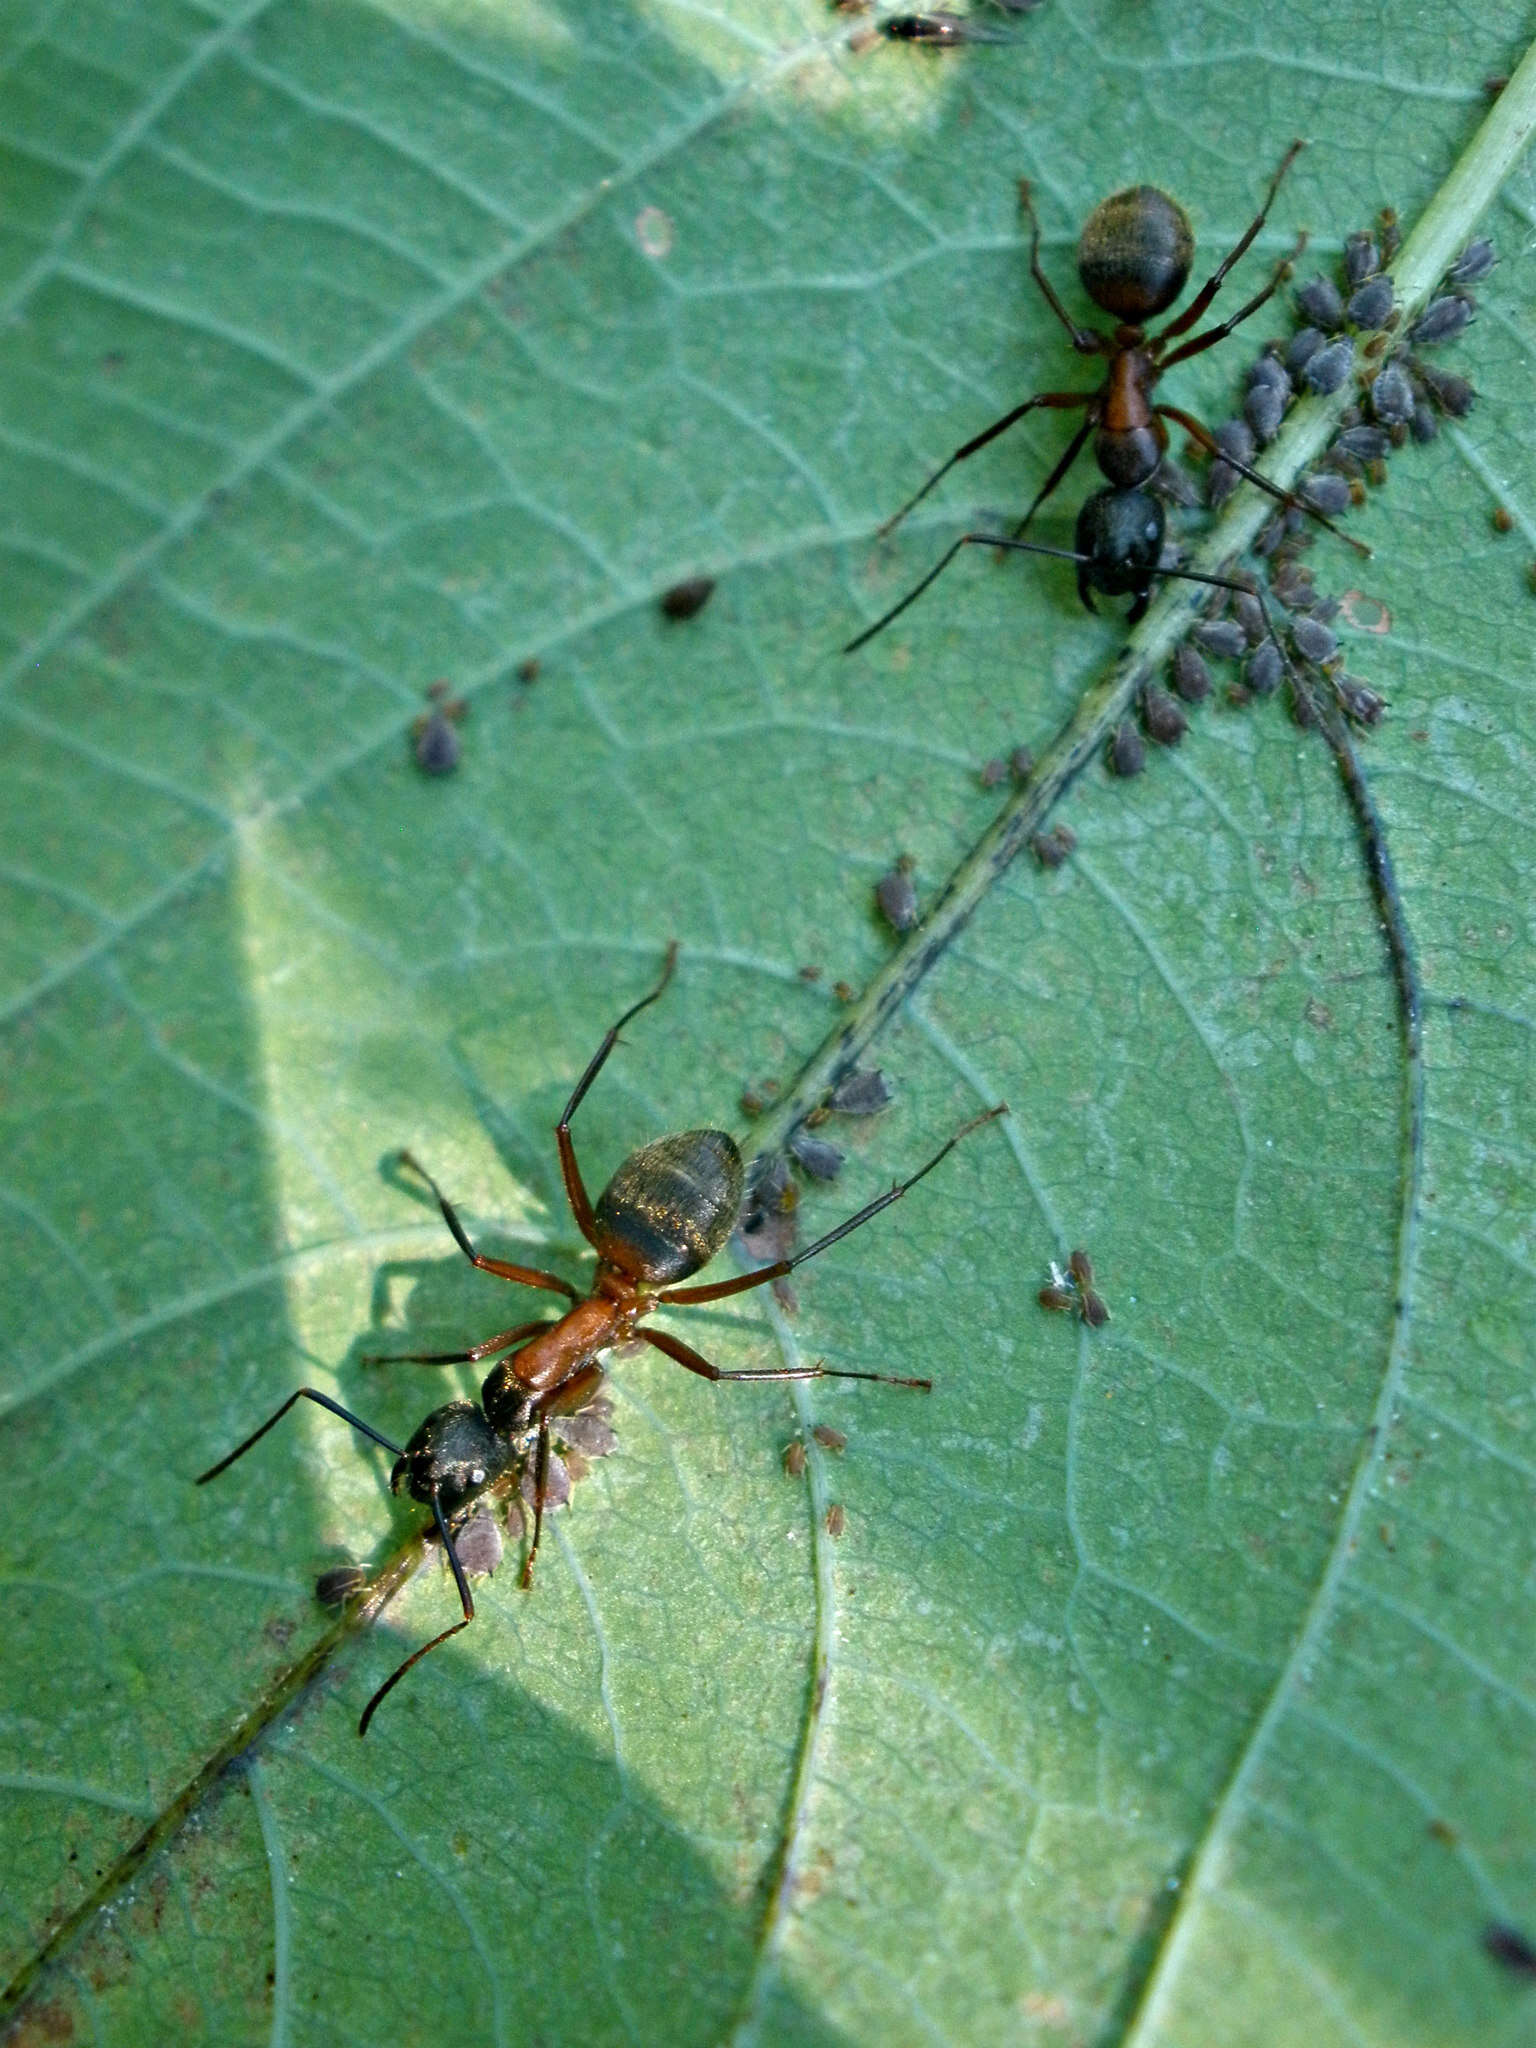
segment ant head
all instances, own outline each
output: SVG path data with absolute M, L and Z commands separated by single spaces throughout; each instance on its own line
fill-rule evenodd
M 449 1517 L 504 1472 L 512 1456 L 511 1446 L 497 1436 L 481 1407 L 466 1400 L 456 1400 L 434 1411 L 411 1437 L 391 1473 L 391 1488 L 398 1493 L 403 1482 L 412 1497 L 429 1505 L 436 1496 Z
M 1095 589 L 1109 595 L 1135 594 L 1139 602 L 1145 598 L 1160 561 L 1165 533 L 1165 514 L 1161 500 L 1142 490 L 1106 488 L 1092 494 L 1084 503 L 1077 520 L 1075 544 L 1080 560 L 1079 587 L 1085 603 L 1089 603 L 1087 592 Z
M 724 1132 L 705 1129 L 671 1135 L 636 1150 L 620 1165 L 595 1205 L 599 1256 L 632 1279 L 650 1285 L 670 1285 L 697 1272 L 723 1247 L 738 1219 L 744 1184 L 743 1163 L 734 1141 Z
M 1194 254 L 1194 240 L 1188 217 L 1176 201 L 1156 187 L 1141 185 L 1112 194 L 1091 211 L 1080 235 L 1077 260 L 1081 283 L 1095 303 L 1120 321 L 1138 327 L 1170 307 L 1186 286 Z

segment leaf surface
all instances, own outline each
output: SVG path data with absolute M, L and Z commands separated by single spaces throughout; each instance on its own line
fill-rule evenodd
M 1061 421 L 1016 428 L 880 550 L 872 531 L 944 454 L 1037 385 L 1087 381 L 1028 281 L 1014 190 L 1030 176 L 1063 293 L 1077 224 L 1108 189 L 1151 176 L 1189 204 L 1204 257 L 1232 245 L 1293 134 L 1308 147 L 1235 288 L 1310 229 L 1320 261 L 1387 202 L 1410 224 L 1451 172 L 1532 29 L 1528 8 L 1232 7 L 1050 0 L 1003 49 L 849 51 L 849 23 L 802 0 L 727 6 L 156 4 L 12 8 L 0 25 L 5 550 L 0 969 L 4 1022 L 3 1976 L 23 1990 L 22 2038 L 690 2043 L 1509 2044 L 1529 2038 L 1531 1997 L 1481 1950 L 1491 1920 L 1536 1927 L 1532 1645 L 1531 610 L 1531 171 L 1521 167 L 1488 223 L 1503 256 L 1456 358 L 1483 394 L 1471 419 L 1403 456 L 1355 523 L 1374 559 L 1318 548 L 1319 579 L 1384 606 L 1389 633 L 1344 624 L 1349 663 L 1392 700 L 1362 756 L 1384 819 L 1424 982 L 1426 1121 L 1406 1233 L 1403 1036 L 1357 835 L 1326 749 L 1269 705 L 1212 705 L 1135 783 L 1090 769 L 1067 798 L 1077 858 L 1012 866 L 873 1052 L 899 1091 L 884 1117 L 837 1127 L 844 1177 L 805 1196 L 807 1227 L 828 1228 L 993 1101 L 1011 1104 L 892 1212 L 799 1276 L 794 1317 L 754 1294 L 673 1325 L 722 1364 L 932 1372 L 932 1398 L 862 1384 L 707 1388 L 651 1353 L 613 1361 L 619 1442 L 554 1523 L 532 1596 L 508 1567 L 477 1587 L 478 1622 L 412 1674 L 359 1744 L 360 1703 L 455 1607 L 437 1563 L 334 1657 L 315 1573 L 395 1555 L 418 1517 L 388 1494 L 389 1459 L 308 1408 L 208 1490 L 190 1482 L 301 1382 L 330 1391 L 397 1440 L 473 1375 L 363 1367 L 367 1351 L 451 1346 L 538 1310 L 471 1269 L 390 1161 L 409 1144 L 501 1256 L 583 1273 L 550 1131 L 600 1033 L 682 941 L 676 986 L 634 1026 L 577 1121 L 593 1188 L 643 1138 L 740 1116 L 744 1086 L 787 1084 L 890 952 L 871 889 L 901 851 L 929 901 L 997 811 L 978 763 L 1051 737 L 1120 643 L 1118 622 L 1080 612 L 1064 565 L 965 563 L 862 658 L 835 653 L 979 508 L 1019 506 L 1064 444 Z M 1089 1245 L 1115 1320 L 1096 1334 L 1035 1305 L 1051 1260 Z M 436 677 L 469 699 L 456 775 L 421 777 L 408 731 Z M 1258 336 L 1177 371 L 1177 402 L 1224 417 Z M 656 594 L 702 570 L 718 589 L 695 621 L 665 623 Z M 817 1421 L 848 1436 L 789 1479 L 779 1453 Z M 283 1713 L 284 1676 L 314 1652 L 322 1677 Z M 1085 468 L 1044 537 L 1065 541 Z

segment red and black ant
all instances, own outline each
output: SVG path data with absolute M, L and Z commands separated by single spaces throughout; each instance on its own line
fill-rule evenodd
M 999 546 L 1075 561 L 1080 600 L 1093 611 L 1092 592 L 1134 597 L 1127 619 L 1133 624 L 1147 611 L 1154 577 L 1169 574 L 1223 588 L 1244 587 L 1161 565 L 1166 519 L 1161 501 L 1147 489 L 1168 447 L 1167 420 L 1271 496 L 1338 532 L 1324 515 L 1220 449 L 1212 433 L 1181 408 L 1154 402 L 1153 389 L 1166 370 L 1214 346 L 1264 305 L 1287 278 L 1307 236 L 1277 265 L 1268 283 L 1229 318 L 1167 350 L 1205 315 L 1227 275 L 1263 227 L 1281 183 L 1303 143 L 1296 141 L 1281 160 L 1259 214 L 1184 310 L 1157 334 L 1148 336 L 1144 323 L 1170 308 L 1187 283 L 1195 246 L 1189 218 L 1173 197 L 1147 184 L 1114 193 L 1091 212 L 1080 236 L 1076 263 L 1088 297 L 1118 321 L 1113 333 L 1078 326 L 1039 265 L 1040 230 L 1027 182 L 1020 181 L 1021 202 L 1031 221 L 1031 274 L 1079 354 L 1107 358 L 1103 381 L 1091 391 L 1047 391 L 1026 399 L 953 453 L 879 531 L 885 537 L 948 473 L 1036 408 L 1084 411 L 1085 418 L 1010 537 L 965 533 L 900 601 L 843 649 L 852 653 L 877 635 L 921 595 L 967 544 Z M 1095 459 L 1109 486 L 1092 494 L 1079 512 L 1073 550 L 1052 548 L 1020 539 L 1042 504 L 1057 490 L 1092 434 Z M 1364 553 L 1370 552 L 1349 535 L 1339 536 Z
M 321 1391 L 304 1386 L 196 1483 L 205 1484 L 242 1457 L 302 1398 L 314 1401 L 396 1456 L 390 1482 L 430 1508 L 458 1589 L 463 1618 L 409 1655 L 373 1694 L 359 1719 L 363 1735 L 380 1703 L 411 1667 L 474 1619 L 474 1603 L 453 1536 L 471 1503 L 533 1452 L 535 1461 L 534 1528 L 520 1583 L 529 1585 L 539 1542 L 549 1463 L 550 1418 L 584 1407 L 604 1377 L 600 1354 L 635 1337 L 687 1369 L 711 1381 L 775 1382 L 843 1378 L 928 1390 L 931 1380 L 812 1365 L 723 1370 L 671 1333 L 640 1326 L 652 1310 L 718 1301 L 783 1277 L 873 1218 L 931 1172 L 968 1133 L 1004 1112 L 1001 1105 L 963 1125 L 925 1165 L 796 1254 L 740 1276 L 699 1286 L 677 1286 L 710 1263 L 738 1224 L 745 1168 L 731 1136 L 709 1128 L 668 1135 L 629 1154 L 593 1205 L 587 1193 L 571 1139 L 570 1122 L 629 1021 L 661 996 L 673 974 L 677 949 L 673 944 L 656 987 L 622 1014 L 605 1036 L 565 1107 L 555 1133 L 566 1194 L 575 1224 L 597 1253 L 597 1268 L 588 1293 L 549 1272 L 484 1256 L 476 1250 L 449 1200 L 408 1152 L 400 1158 L 428 1184 L 457 1245 L 474 1266 L 508 1281 L 565 1295 L 572 1304 L 558 1319 L 526 1322 L 457 1352 L 365 1358 L 362 1363 L 409 1362 L 433 1365 L 475 1363 L 499 1354 L 476 1402 L 458 1399 L 435 1410 L 402 1448 Z

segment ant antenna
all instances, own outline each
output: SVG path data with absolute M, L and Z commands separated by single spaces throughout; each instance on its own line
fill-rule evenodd
M 457 1585 L 464 1617 L 418 1648 L 401 1663 L 369 1699 L 358 1722 L 358 1735 L 365 1736 L 377 1708 L 405 1675 L 431 1651 L 469 1625 L 475 1615 L 474 1603 L 464 1570 L 442 1511 L 439 1494 L 434 1490 L 431 1500 L 434 1519 Z

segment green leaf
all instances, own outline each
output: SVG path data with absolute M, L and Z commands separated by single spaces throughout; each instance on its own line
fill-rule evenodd
M 932 1397 L 859 1384 L 708 1388 L 651 1353 L 612 1361 L 619 1443 L 549 1526 L 535 1591 L 477 1581 L 477 1623 L 411 1673 L 360 1744 L 355 1716 L 377 1683 L 457 1611 L 436 1560 L 364 1631 L 315 1605 L 315 1574 L 345 1557 L 408 1563 L 418 1512 L 388 1494 L 388 1459 L 309 1404 L 208 1489 L 191 1482 L 300 1383 L 334 1394 L 396 1440 L 473 1374 L 364 1368 L 363 1353 L 472 1341 L 538 1307 L 469 1268 L 392 1161 L 409 1144 L 501 1256 L 584 1273 L 550 1131 L 600 1033 L 682 941 L 676 985 L 630 1029 L 576 1125 L 592 1185 L 643 1138 L 739 1115 L 743 1087 L 795 1077 L 893 954 L 871 888 L 903 850 L 930 904 L 997 814 L 975 768 L 1020 742 L 1042 752 L 1103 678 L 1122 630 L 1077 608 L 1065 565 L 966 561 L 863 657 L 836 655 L 976 511 L 1021 504 L 1063 445 L 1061 421 L 1024 422 L 879 549 L 873 530 L 947 452 L 1037 386 L 1087 382 L 1028 280 L 1015 180 L 1032 178 L 1059 287 L 1091 203 L 1134 177 L 1179 193 L 1211 262 L 1240 235 L 1292 135 L 1311 140 L 1233 289 L 1251 288 L 1305 225 L 1320 263 L 1389 202 L 1410 228 L 1453 174 L 1531 27 L 1527 10 L 1296 4 L 1272 21 L 1208 4 L 1051 0 L 1000 49 L 851 48 L 860 25 L 801 0 L 735 0 L 727 11 L 452 0 L 156 5 L 13 8 L 0 22 L 0 454 L 6 485 L 0 961 L 5 1204 L 0 1939 L 25 2038 L 713 2043 L 1423 2044 L 1526 2039 L 1531 1995 L 1482 1950 L 1491 1921 L 1536 1929 L 1532 1609 L 1531 645 L 1530 166 L 1487 222 L 1503 258 L 1454 357 L 1483 394 L 1472 418 L 1402 456 L 1355 522 L 1374 559 L 1319 545 L 1319 580 L 1378 601 L 1346 611 L 1347 660 L 1393 707 L 1358 751 L 1384 822 L 1425 995 L 1423 1148 L 1411 1148 L 1401 1019 L 1354 820 L 1320 736 L 1218 698 L 1131 784 L 1090 765 L 1065 799 L 1079 854 L 1054 874 L 1017 861 L 874 1044 L 896 1106 L 835 1133 L 850 1163 L 804 1218 L 826 1229 L 997 1099 L 1011 1104 L 890 1213 L 796 1277 L 797 1315 L 753 1294 L 675 1323 L 720 1364 L 933 1373 Z M 1089 1245 L 1115 1320 L 1096 1334 L 1035 1305 L 1050 1260 Z M 436 677 L 470 700 L 458 772 L 423 778 L 408 729 Z M 1220 419 L 1259 335 L 1177 370 L 1176 402 Z M 695 621 L 667 624 L 653 598 L 697 571 L 718 587 Z M 817 1421 L 848 1437 L 787 1477 L 779 1453 Z M 1092 473 L 1083 465 L 1041 534 L 1062 541 Z

